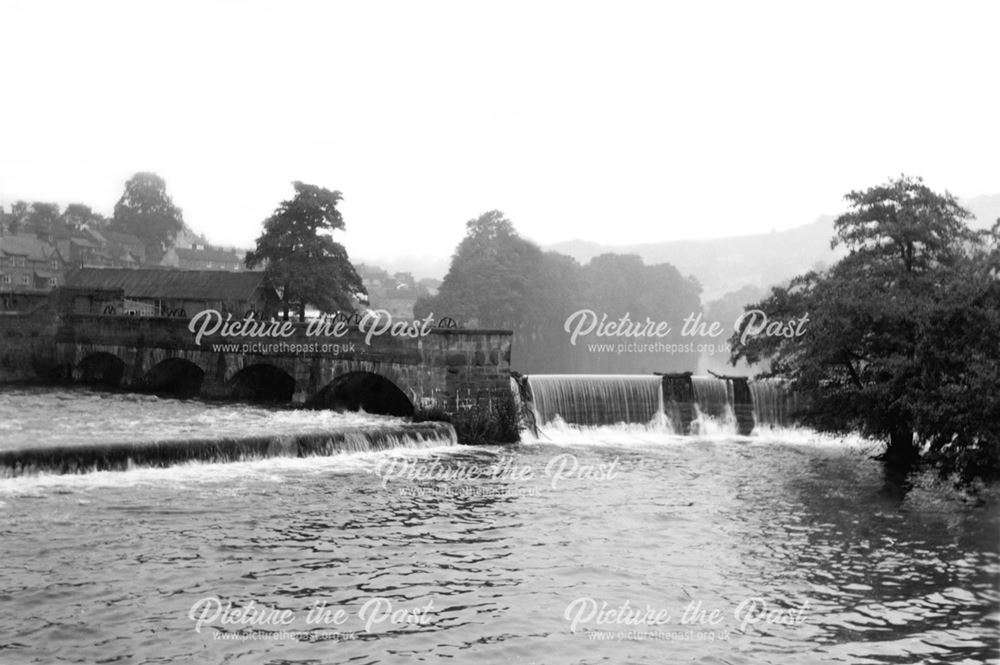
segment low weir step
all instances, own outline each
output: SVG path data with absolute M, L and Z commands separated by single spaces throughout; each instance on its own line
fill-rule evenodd
M 420 447 L 456 444 L 455 430 L 449 423 L 425 422 L 381 427 L 364 427 L 344 428 L 325 433 L 288 434 L 229 438 L 152 441 L 129 443 L 54 446 L 0 451 L 0 477 L 11 477 L 44 473 L 59 474 L 82 473 L 94 471 L 121 471 L 136 467 L 164 467 L 187 462 L 229 462 L 278 457 L 328 456 L 341 453 L 373 451 L 402 447 Z

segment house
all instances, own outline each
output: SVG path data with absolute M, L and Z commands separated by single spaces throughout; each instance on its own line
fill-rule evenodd
M 412 274 L 408 272 L 398 272 L 391 275 L 384 269 L 374 266 L 358 264 L 356 269 L 368 293 L 368 304 L 371 309 L 388 311 L 395 319 L 412 319 L 414 315 L 413 310 L 414 305 L 419 298 L 429 295 L 427 289 L 416 281 Z
M 62 282 L 65 268 L 61 255 L 52 245 L 33 236 L 25 235 L 0 235 L 0 309 L 7 310 L 22 309 L 46 297 L 47 293 Z
M 19 311 L 28 309 L 46 300 L 49 292 L 61 283 L 65 267 L 59 252 L 51 245 L 34 236 L 0 234 L 0 311 Z
M 107 230 L 103 230 L 99 232 L 92 230 L 88 232 L 93 236 L 100 234 L 105 245 L 110 249 L 115 265 L 122 267 L 136 267 L 146 262 L 146 248 L 142 240 L 132 234 Z
M 66 263 L 73 266 L 112 266 L 114 261 L 113 257 L 108 248 L 96 237 L 85 231 L 74 229 L 68 229 L 55 237 L 55 243 Z
M 244 254 L 233 250 L 227 250 L 195 245 L 191 248 L 176 247 L 169 250 L 160 265 L 180 268 L 184 270 L 218 270 L 239 271 L 244 270 Z
M 146 316 L 190 317 L 203 310 L 212 309 L 241 318 L 251 313 L 262 318 L 269 318 L 277 313 L 279 297 L 262 272 L 233 272 L 221 270 L 181 270 L 161 267 L 139 268 L 85 268 L 72 269 L 66 276 L 66 285 L 68 289 L 84 292 L 121 292 L 122 298 L 121 305 L 108 312 L 106 302 L 101 313 Z

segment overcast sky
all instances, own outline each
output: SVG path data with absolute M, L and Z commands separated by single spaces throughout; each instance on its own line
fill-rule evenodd
M 0 2 L 0 200 L 81 201 L 109 215 L 127 177 L 142 169 L 162 174 L 187 223 L 215 242 L 249 247 L 277 202 L 290 196 L 292 179 L 341 190 L 348 232 L 339 237 L 354 258 L 373 259 L 422 254 L 450 256 L 468 219 L 494 207 L 505 211 L 524 235 L 543 243 L 576 238 L 615 243 L 723 236 L 788 228 L 843 209 L 842 194 L 905 172 L 961 196 L 1000 193 L 1000 53 L 997 46 L 1000 6 L 998 2 L 788 2 L 319 2 L 204 0 L 197 2 Z

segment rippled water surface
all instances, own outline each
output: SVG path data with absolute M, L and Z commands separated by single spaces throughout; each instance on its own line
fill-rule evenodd
M 396 419 L 359 413 L 301 409 L 266 408 L 247 404 L 163 398 L 152 395 L 94 391 L 83 389 L 64 389 L 50 390 L 29 389 L 6 389 L 0 392 L 0 450 L 29 447 L 188 439 L 220 439 L 229 437 L 289 433 L 320 433 L 336 427 L 347 427 L 400 422 Z
M 563 663 L 981 663 L 996 659 L 1000 568 L 997 501 L 973 501 L 923 480 L 908 489 L 886 481 L 865 447 L 789 431 L 744 439 L 720 434 L 698 439 L 609 429 L 550 433 L 549 438 L 509 449 L 452 447 L 179 467 L 0 480 L 0 663 L 57 662 L 338 663 L 342 662 Z M 210 622 L 197 631 L 190 608 L 207 596 L 238 605 L 290 610 L 289 636 L 243 633 L 240 626 Z M 667 612 L 670 620 L 652 627 L 572 620 L 566 609 L 590 603 Z M 364 624 L 357 612 L 375 598 L 410 616 L 430 604 L 422 620 Z M 738 607 L 755 598 L 780 613 L 741 628 Z M 343 609 L 347 620 L 330 628 L 306 621 L 316 604 Z M 692 604 L 719 619 L 713 624 L 682 623 L 682 612 Z M 210 407 L 189 402 L 191 418 Z M 776 622 L 797 610 L 800 622 Z

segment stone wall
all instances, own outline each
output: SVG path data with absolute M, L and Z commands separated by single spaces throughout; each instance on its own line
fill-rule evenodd
M 279 338 L 205 337 L 197 345 L 186 320 L 149 317 L 138 318 L 91 315 L 66 316 L 57 334 L 57 362 L 65 369 L 77 367 L 88 355 L 108 353 L 124 361 L 122 386 L 139 388 L 146 373 L 160 362 L 169 358 L 183 358 L 205 371 L 201 394 L 207 397 L 225 397 L 231 380 L 237 373 L 256 364 L 273 365 L 295 379 L 294 403 L 306 403 L 337 377 L 349 372 L 368 372 L 385 377 L 399 387 L 416 406 L 454 412 L 472 405 L 483 395 L 509 389 L 512 332 L 499 330 L 433 329 L 424 337 L 380 335 L 367 340 L 364 332 L 353 325 L 342 337 L 307 337 L 304 325 L 295 324 L 292 336 Z
M 23 382 L 31 383 L 56 381 L 63 377 L 57 361 L 55 339 L 58 326 L 58 317 L 53 309 L 44 305 L 28 313 L 0 313 L 0 383 L 10 383 Z

